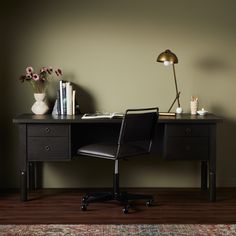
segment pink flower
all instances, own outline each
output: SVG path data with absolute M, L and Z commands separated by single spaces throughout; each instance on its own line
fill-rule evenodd
M 33 67 L 30 66 L 26 68 L 26 74 L 21 76 L 20 77 L 19 79 L 21 82 L 28 81 L 31 85 L 34 91 L 38 93 L 45 92 L 48 80 L 52 77 L 55 72 L 56 76 L 61 76 L 62 74 L 62 73 L 61 69 L 54 70 L 52 67 L 42 67 L 39 71 L 39 73 L 34 73 L 34 71 Z
M 32 78 L 34 81 L 38 81 L 40 79 L 38 74 L 33 74 Z
M 26 68 L 26 73 L 28 74 L 32 74 L 34 72 L 33 67 L 30 66 Z
M 62 70 L 58 68 L 59 69 L 55 70 L 55 72 L 57 76 L 62 75 Z
M 52 67 L 49 67 L 47 70 L 48 74 L 52 74 L 53 70 Z
M 40 71 L 42 73 L 43 72 L 47 72 L 47 68 L 46 67 L 42 67 Z
M 33 74 L 26 74 L 25 79 L 28 80 L 32 79 Z

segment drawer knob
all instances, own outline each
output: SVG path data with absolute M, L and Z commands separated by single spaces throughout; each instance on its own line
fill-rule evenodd
M 50 132 L 50 128 L 46 127 L 45 130 L 46 133 L 49 133 Z
M 50 151 L 50 146 L 46 145 L 45 148 L 46 151 Z
M 190 128 L 186 128 L 185 131 L 186 136 L 187 135 L 191 135 L 192 131 L 192 129 Z

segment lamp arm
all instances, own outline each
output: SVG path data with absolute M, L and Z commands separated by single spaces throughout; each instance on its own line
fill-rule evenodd
M 175 68 L 174 63 L 172 64 L 173 66 L 174 79 L 175 83 L 176 94 L 176 98 L 172 106 L 173 106 L 177 98 L 178 107 L 180 107 L 180 103 L 179 98 L 180 92 L 178 90 L 177 82 Z
M 170 112 L 172 108 L 176 101 L 177 100 L 179 99 L 180 93 L 181 92 L 178 92 L 175 98 L 168 111 L 168 114 Z

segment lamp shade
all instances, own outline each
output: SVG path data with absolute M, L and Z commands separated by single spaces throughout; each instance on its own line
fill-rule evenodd
M 176 64 L 178 63 L 178 59 L 176 55 L 168 49 L 166 50 L 160 54 L 157 58 L 157 62 L 161 62 L 163 63 L 167 61 L 167 62 L 171 62 L 172 64 Z

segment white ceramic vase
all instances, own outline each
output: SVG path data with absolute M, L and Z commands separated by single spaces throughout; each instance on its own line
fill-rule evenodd
M 49 108 L 45 101 L 45 98 L 46 94 L 44 93 L 34 93 L 35 102 L 32 107 L 31 109 L 33 113 L 39 115 L 46 114 L 48 112 Z

